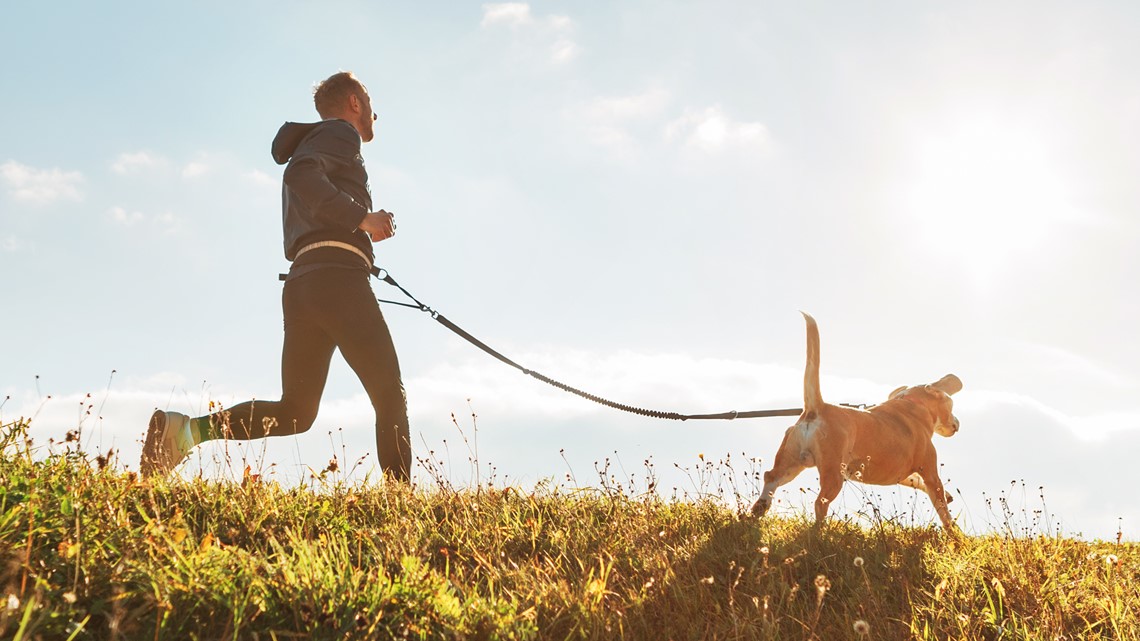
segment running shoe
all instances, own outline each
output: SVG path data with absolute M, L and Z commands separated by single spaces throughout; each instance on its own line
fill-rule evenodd
M 190 433 L 190 417 L 177 412 L 156 410 L 150 420 L 140 463 L 140 471 L 143 476 L 165 476 L 182 462 L 193 448 L 194 443 Z

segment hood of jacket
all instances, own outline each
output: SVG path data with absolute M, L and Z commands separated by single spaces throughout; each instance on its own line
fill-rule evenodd
M 271 151 L 274 161 L 280 165 L 286 164 L 293 155 L 300 144 L 311 132 L 326 121 L 310 123 L 285 122 L 278 131 L 272 143 Z

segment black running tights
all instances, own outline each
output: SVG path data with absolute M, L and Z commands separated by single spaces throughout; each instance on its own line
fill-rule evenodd
M 286 281 L 283 292 L 284 340 L 282 355 L 282 396 L 280 401 L 251 401 L 238 404 L 213 417 L 216 424 L 229 428 L 223 437 L 244 440 L 306 432 L 315 421 L 334 350 L 338 348 L 363 385 L 375 410 L 377 455 L 384 474 L 397 480 L 408 481 L 410 473 L 411 455 L 406 398 L 393 341 L 370 285 L 368 272 L 327 266 Z

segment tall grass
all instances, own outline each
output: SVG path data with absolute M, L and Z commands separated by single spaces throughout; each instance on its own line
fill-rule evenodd
M 550 481 L 529 489 L 485 483 L 458 489 L 440 477 L 430 487 L 348 483 L 326 473 L 313 486 L 287 488 L 248 473 L 241 482 L 142 480 L 102 457 L 93 460 L 67 442 L 59 452 L 36 451 L 25 421 L 0 426 L 0 639 L 806 639 L 1140 639 L 1140 545 L 1014 534 L 968 537 L 884 520 L 869 528 L 838 518 L 817 532 L 805 518 L 747 519 L 718 501 L 665 499 L 654 492 L 631 493 L 612 482 L 597 489 L 566 489 Z

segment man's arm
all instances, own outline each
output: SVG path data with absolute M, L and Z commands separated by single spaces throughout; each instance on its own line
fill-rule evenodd
M 378 242 L 394 236 L 395 232 L 394 214 L 381 209 L 377 212 L 367 213 L 358 228 L 370 234 L 372 242 Z
M 283 178 L 285 184 L 292 192 L 319 219 L 346 232 L 358 228 L 369 212 L 363 204 L 359 203 L 329 180 L 328 176 L 335 170 L 356 162 L 359 149 L 359 140 L 346 135 L 336 127 L 323 127 L 311 135 L 293 157 L 285 170 Z

